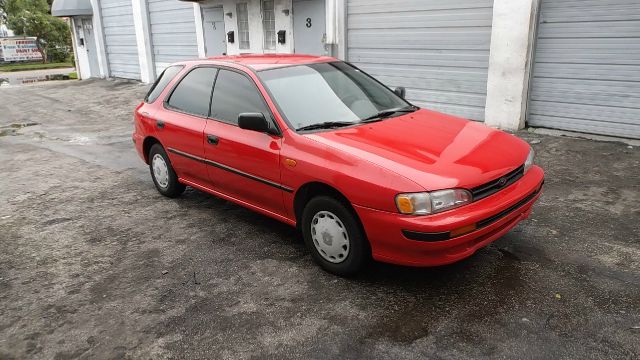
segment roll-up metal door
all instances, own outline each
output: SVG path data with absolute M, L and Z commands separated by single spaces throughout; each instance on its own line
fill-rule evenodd
M 115 77 L 133 79 L 140 79 L 140 69 L 132 9 L 132 4 L 131 0 L 100 0 L 104 37 L 110 76 Z
M 417 105 L 476 120 L 484 120 L 492 20 L 493 0 L 348 0 L 347 5 L 347 59 L 390 87 L 404 86 L 407 90 L 407 99 Z
M 193 4 L 189 2 L 185 2 L 174 0 L 148 0 L 148 6 L 151 38 L 152 42 L 156 73 L 157 76 L 169 65 L 174 62 L 190 59 L 198 57 L 198 52 Z
M 542 0 L 534 58 L 534 64 L 527 120 L 529 125 L 632 138 L 640 138 L 640 0 Z

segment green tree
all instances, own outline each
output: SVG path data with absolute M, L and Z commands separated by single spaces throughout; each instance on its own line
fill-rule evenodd
M 5 8 L 6 0 L 0 0 L 0 25 L 5 23 L 7 19 L 6 20 L 6 15 Z
M 16 35 L 33 36 L 38 38 L 37 44 L 39 49 L 43 55 L 43 61 L 47 62 L 49 53 L 56 53 L 58 58 L 54 60 L 59 61 L 64 61 L 64 57 L 68 56 L 71 42 L 69 26 L 65 21 L 50 14 L 50 5 L 47 0 L 0 0 L 4 2 L 4 9 L 6 13 L 9 27 L 14 31 Z

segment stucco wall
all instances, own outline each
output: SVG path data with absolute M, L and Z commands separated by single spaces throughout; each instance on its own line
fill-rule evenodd
M 516 130 L 524 127 L 530 69 L 531 65 L 531 54 L 534 37 L 535 15 L 539 0 L 494 0 L 493 15 L 486 105 L 485 110 L 485 123 L 490 126 L 511 130 Z

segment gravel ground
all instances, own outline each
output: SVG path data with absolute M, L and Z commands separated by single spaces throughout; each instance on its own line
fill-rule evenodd
M 547 170 L 546 190 L 530 218 L 501 239 L 462 262 L 446 267 L 418 269 L 376 264 L 356 279 L 343 279 L 327 274 L 315 266 L 293 228 L 190 188 L 180 199 L 166 199 L 155 192 L 146 167 L 131 145 L 132 111 L 147 87 L 132 82 L 91 80 L 1 88 L 0 98 L 0 359 L 127 358 L 343 358 L 409 359 L 414 358 L 640 358 L 640 151 L 625 144 L 525 133 L 517 134 L 534 144 L 540 164 Z

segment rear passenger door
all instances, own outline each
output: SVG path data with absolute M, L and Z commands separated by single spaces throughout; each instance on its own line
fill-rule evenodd
M 167 97 L 162 108 L 154 116 L 157 122 L 157 134 L 167 153 L 174 169 L 180 178 L 206 186 L 210 184 L 206 166 L 202 162 L 204 156 L 203 139 L 204 130 L 206 126 L 214 80 L 218 70 L 213 67 L 197 67 L 190 70 L 177 84 Z
M 292 191 L 281 185 L 279 163 L 281 137 L 242 129 L 237 126 L 238 114 L 247 112 L 262 113 L 268 121 L 274 122 L 273 117 L 263 97 L 253 80 L 247 74 L 228 69 L 220 69 L 215 83 L 211 106 L 210 117 L 205 130 L 205 157 L 210 165 L 208 169 L 211 182 L 224 193 L 235 198 L 252 204 L 276 214 L 285 215 L 283 203 L 283 191 Z

